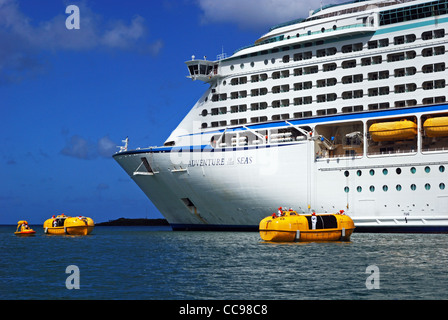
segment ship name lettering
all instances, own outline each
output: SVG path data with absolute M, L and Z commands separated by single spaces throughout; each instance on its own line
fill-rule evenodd
M 252 164 L 253 158 L 254 157 L 238 157 L 237 159 L 237 163 L 240 164 Z
M 199 166 L 197 167 L 210 166 L 220 166 L 225 164 L 225 158 L 221 158 L 217 159 L 206 159 L 190 160 L 188 167 L 194 167 Z

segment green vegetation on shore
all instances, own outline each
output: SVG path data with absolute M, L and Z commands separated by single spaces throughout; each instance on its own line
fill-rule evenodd
M 95 226 L 169 226 L 169 223 L 164 219 L 145 219 L 147 218 L 134 219 L 124 218 L 120 218 L 115 220 L 110 220 L 107 222 L 96 223 Z

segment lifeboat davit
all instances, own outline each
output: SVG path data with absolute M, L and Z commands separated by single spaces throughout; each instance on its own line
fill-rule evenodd
M 43 226 L 45 234 L 60 235 L 86 235 L 90 234 L 93 230 L 94 226 L 94 222 L 91 218 L 82 216 L 72 217 L 62 214 L 55 217 L 55 216 L 45 221 Z
M 440 117 L 430 118 L 425 121 L 423 125 L 427 138 L 428 137 L 434 138 L 435 137 L 441 137 L 448 136 L 448 117 L 444 116 L 446 117 Z
M 389 122 L 380 122 L 372 124 L 369 129 L 369 132 L 373 141 L 377 142 L 386 141 L 394 141 L 399 140 L 414 139 L 417 134 L 417 124 L 410 120 L 402 119 L 404 120 Z
M 299 241 L 303 242 L 310 241 L 350 241 L 350 237 L 355 228 L 353 220 L 348 216 L 344 214 L 342 209 L 340 213 L 334 214 L 299 214 L 295 211 L 281 211 L 280 217 L 275 214 L 263 219 L 259 225 L 259 230 L 262 240 L 276 242 L 290 242 Z
M 23 220 L 19 221 L 18 222 L 17 229 L 15 233 L 14 234 L 18 236 L 25 236 L 34 235 L 36 232 L 32 229 L 29 226 L 27 221 Z

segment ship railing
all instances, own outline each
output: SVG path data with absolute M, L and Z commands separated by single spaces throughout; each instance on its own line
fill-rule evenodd
M 283 37 L 277 36 L 270 38 L 264 40 L 258 43 L 241 47 L 238 49 L 234 51 L 234 54 L 242 50 L 257 46 L 276 42 L 298 38 L 300 39 L 319 34 L 323 34 L 331 32 L 339 31 L 354 28 L 373 28 L 373 27 L 365 23 L 358 23 L 356 24 L 348 25 L 334 28 L 311 32 L 303 33 L 304 34 L 299 34 L 299 37 L 296 36 L 292 36 L 288 39 Z
M 402 149 L 398 150 L 395 150 L 375 152 L 367 152 L 367 156 L 393 156 L 407 154 L 415 154 L 417 153 L 417 149 Z
M 435 147 L 431 148 L 422 148 L 422 152 L 443 152 L 448 151 L 448 147 Z

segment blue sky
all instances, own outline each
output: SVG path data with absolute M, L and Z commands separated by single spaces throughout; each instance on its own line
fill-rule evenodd
M 0 224 L 13 224 L 22 219 L 41 225 L 50 215 L 59 214 L 90 216 L 97 222 L 120 218 L 162 218 L 160 214 L 143 193 L 112 158 L 122 140 L 128 135 L 131 148 L 161 145 L 206 89 L 206 85 L 186 78 L 188 71 L 184 63 L 194 54 L 198 57 L 206 56 L 213 60 L 222 49 L 229 55 L 242 46 L 251 44 L 273 25 L 308 15 L 308 11 L 320 6 L 320 0 L 299 1 L 295 0 L 120 0 L 77 1 L 73 0 L 0 0 L 0 117 Z M 65 23 L 69 15 L 64 12 L 70 4 L 78 5 L 80 12 L 80 29 L 67 29 Z

